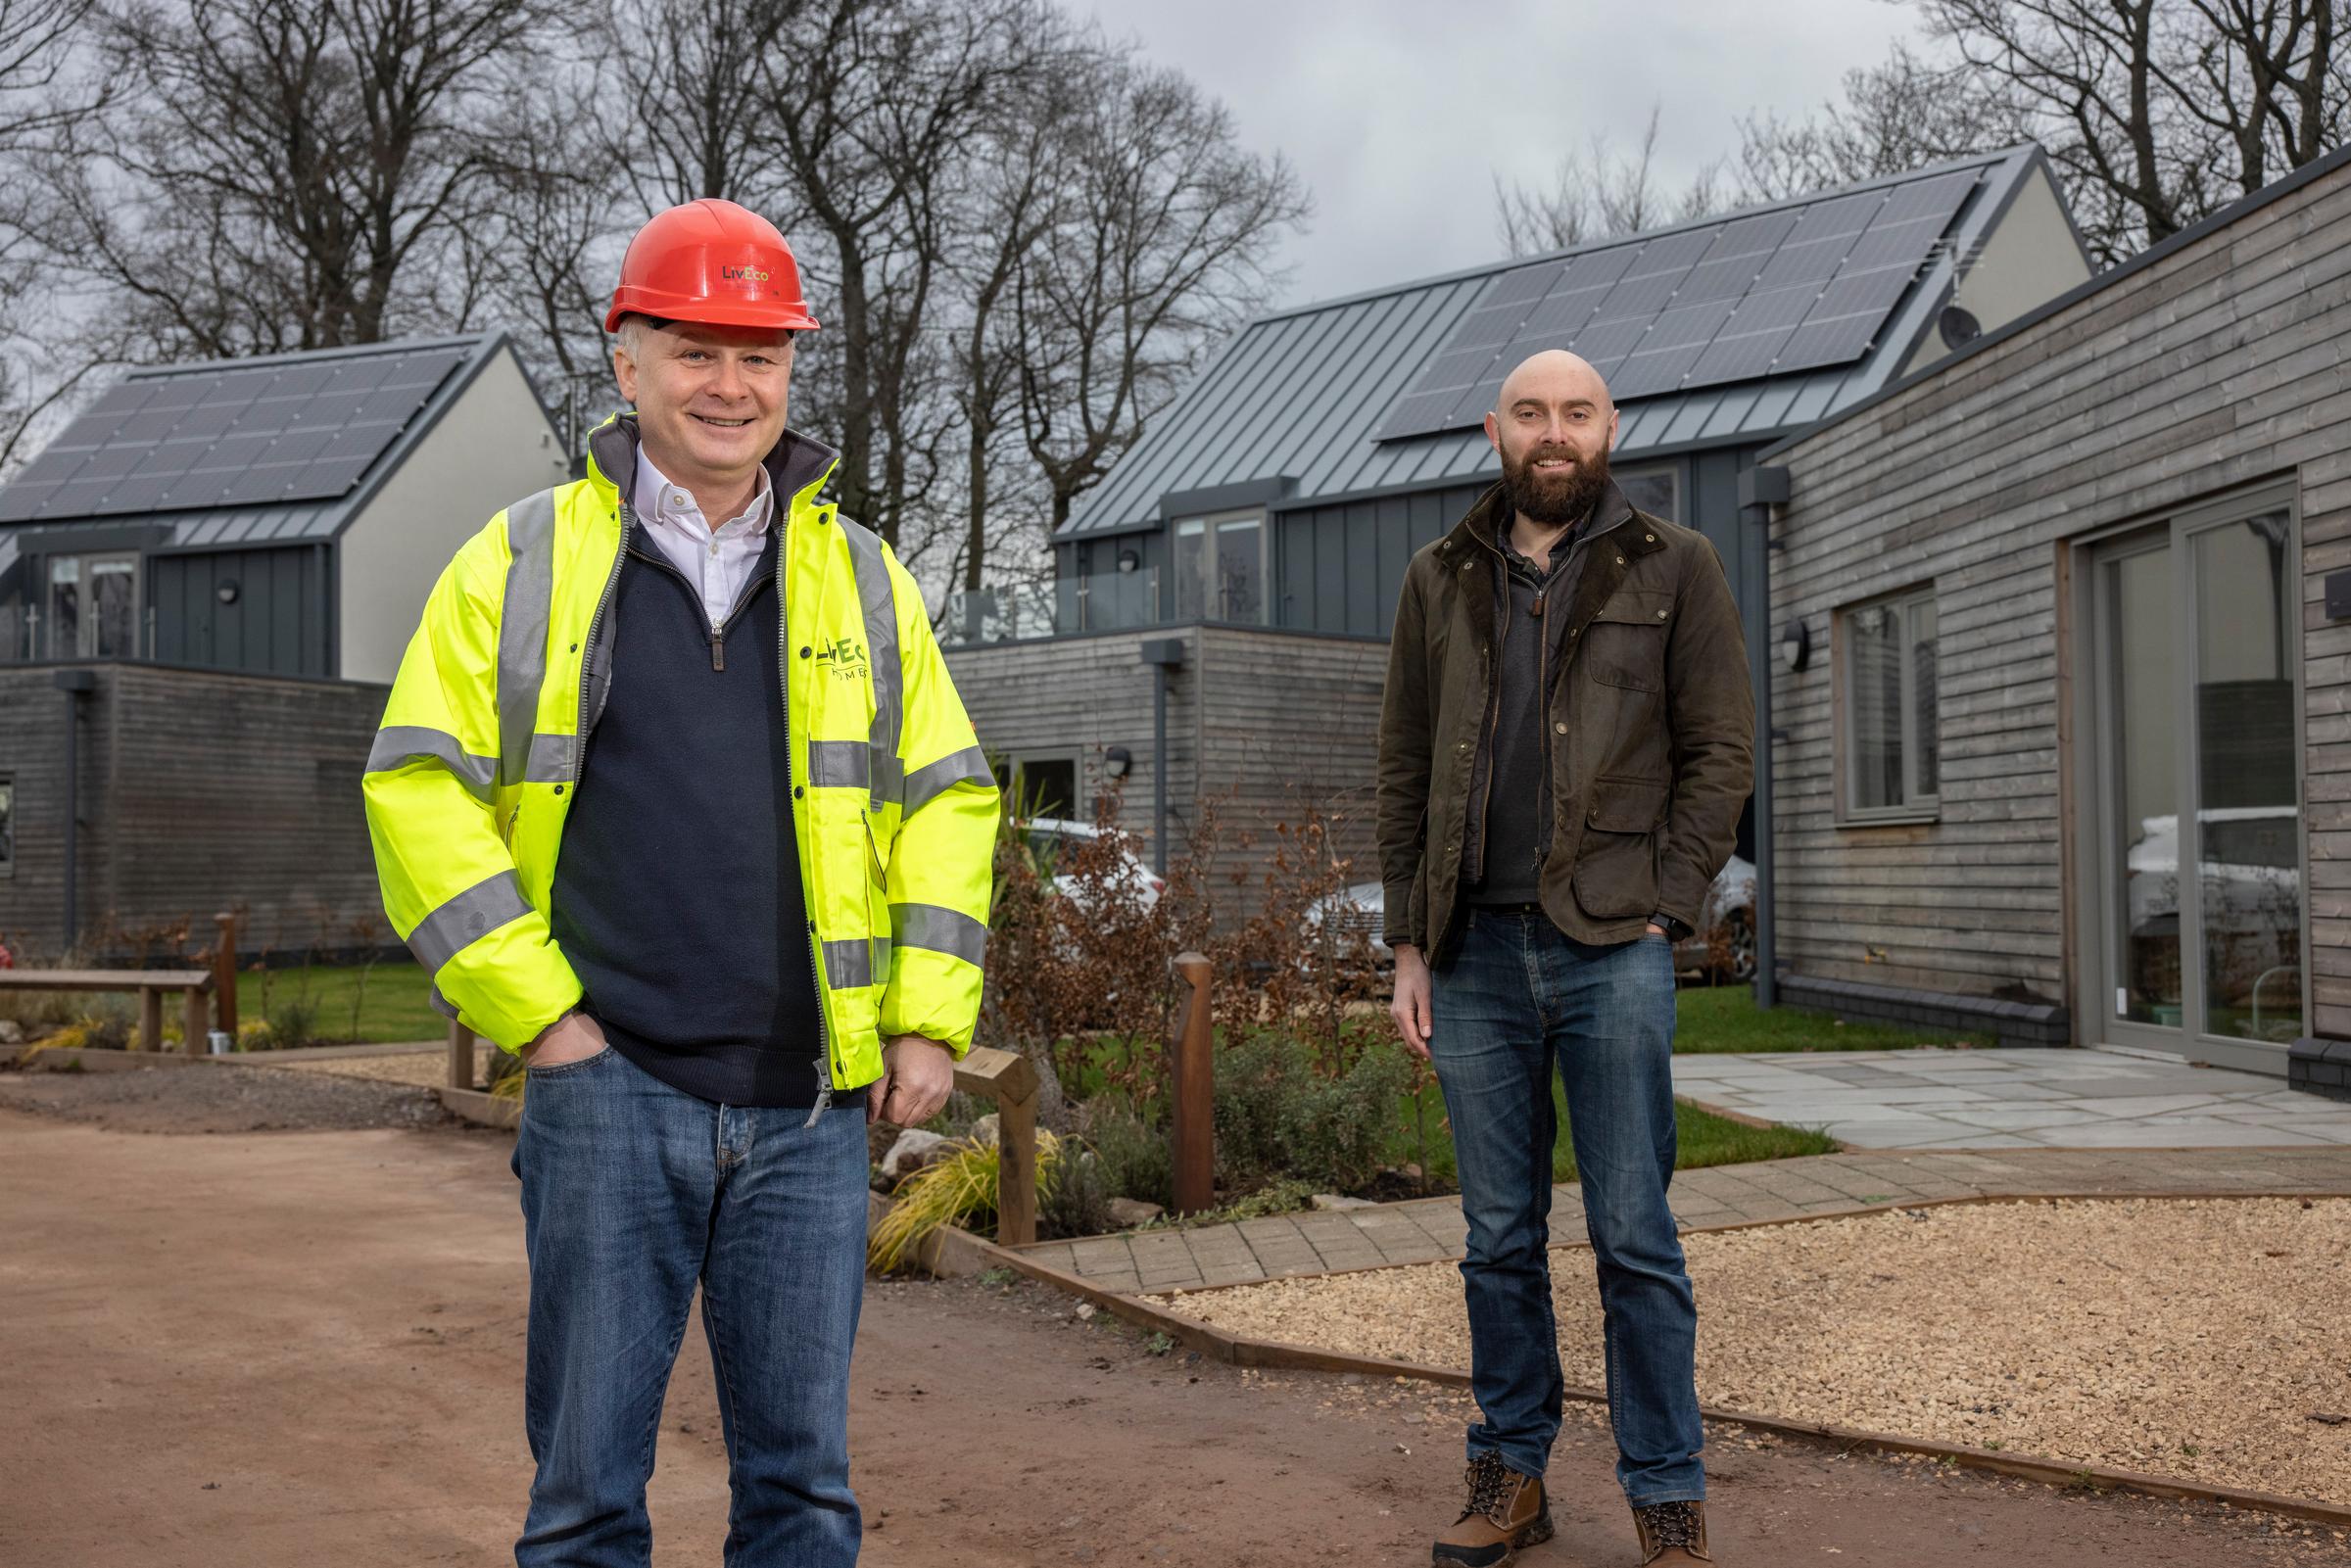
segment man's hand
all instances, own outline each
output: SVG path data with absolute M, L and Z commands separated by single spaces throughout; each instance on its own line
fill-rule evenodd
M 1390 1012 L 1409 1052 L 1427 1061 L 1432 1027 L 1430 977 L 1424 958 L 1415 944 L 1395 944 L 1395 987 Z
M 953 1087 L 954 1058 L 945 1046 L 917 1034 L 891 1038 L 883 1051 L 885 1073 L 868 1088 L 868 1124 L 883 1120 L 901 1127 L 918 1126 L 942 1110 Z
M 519 1053 L 526 1067 L 542 1069 L 557 1067 L 584 1060 L 609 1047 L 597 1020 L 574 1008 L 546 1029 Z

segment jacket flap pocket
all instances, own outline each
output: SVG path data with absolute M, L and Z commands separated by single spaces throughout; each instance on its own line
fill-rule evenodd
M 1587 820 L 1590 827 L 1609 832 L 1647 833 L 1663 823 L 1669 800 L 1669 786 L 1663 783 L 1607 779 L 1603 778 L 1593 784 Z
M 1671 615 L 1673 596 L 1669 592 L 1627 589 L 1615 593 L 1594 617 L 1594 622 L 1659 627 L 1666 625 Z

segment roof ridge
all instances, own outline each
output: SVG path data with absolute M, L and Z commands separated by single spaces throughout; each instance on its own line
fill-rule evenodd
M 458 348 L 478 348 L 499 334 L 494 328 L 476 332 L 425 338 L 406 338 L 261 356 L 223 357 L 128 368 L 120 379 L 124 382 L 163 379 L 174 376 L 245 369 L 343 358 L 357 358 Z

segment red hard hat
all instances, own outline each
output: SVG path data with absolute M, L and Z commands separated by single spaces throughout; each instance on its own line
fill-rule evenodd
M 620 280 L 605 319 L 605 331 L 614 331 L 624 313 L 640 313 L 668 320 L 803 330 L 819 327 L 803 301 L 796 263 L 784 237 L 770 221 L 734 202 L 704 198 L 658 213 L 634 236 L 623 258 Z

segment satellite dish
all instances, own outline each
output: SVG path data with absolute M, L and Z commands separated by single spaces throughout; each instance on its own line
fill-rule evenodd
M 1947 349 L 1956 350 L 1982 335 L 1983 328 L 1977 317 L 1969 310 L 1959 305 L 1950 305 L 1941 312 L 1938 324 L 1939 335 Z

